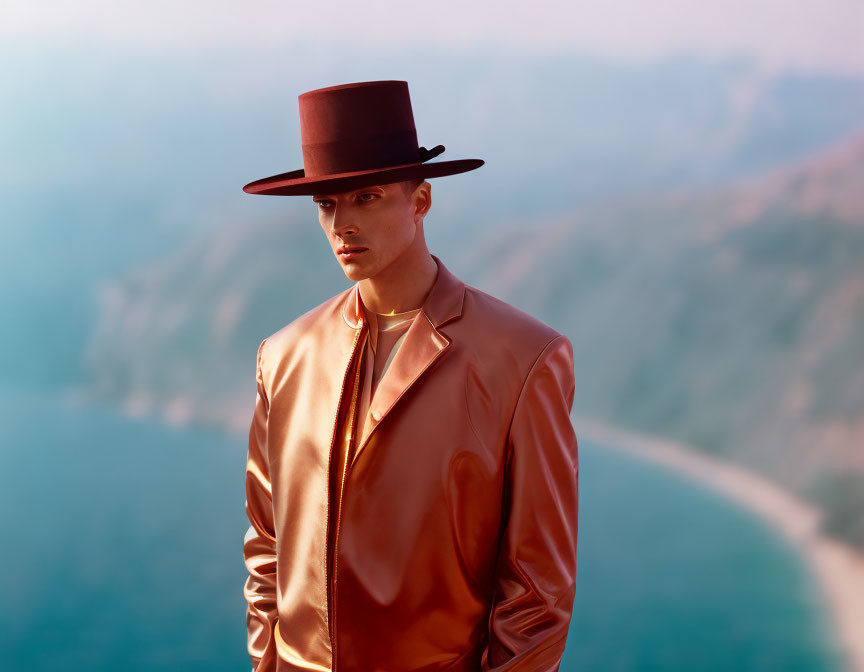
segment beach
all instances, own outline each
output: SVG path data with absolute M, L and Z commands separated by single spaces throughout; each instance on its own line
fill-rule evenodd
M 819 531 L 820 512 L 815 507 L 767 479 L 730 462 L 718 459 L 674 440 L 649 436 L 620 429 L 596 420 L 576 416 L 573 421 L 577 436 L 664 466 L 682 474 L 724 495 L 759 516 L 788 540 L 801 554 L 823 593 L 837 642 L 847 659 L 847 669 L 853 672 L 864 672 L 864 555 L 848 545 L 826 536 Z

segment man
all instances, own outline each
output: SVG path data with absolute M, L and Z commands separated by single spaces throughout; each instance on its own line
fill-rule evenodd
M 426 164 L 445 147 L 418 148 L 407 84 L 401 80 L 353 83 L 311 91 L 299 96 L 304 168 L 249 183 L 247 193 L 312 196 L 317 205 L 319 222 L 344 273 L 355 284 L 302 315 L 260 344 L 257 357 L 257 399 L 249 437 L 245 507 L 251 524 L 245 538 L 248 650 L 254 669 L 264 672 L 312 670 L 348 672 L 457 671 L 552 671 L 558 669 L 567 635 L 575 592 L 578 491 L 578 444 L 569 417 L 575 390 L 572 347 L 568 338 L 531 316 L 459 280 L 425 245 L 424 220 L 432 204 L 428 178 L 466 172 L 484 164 L 476 158 Z

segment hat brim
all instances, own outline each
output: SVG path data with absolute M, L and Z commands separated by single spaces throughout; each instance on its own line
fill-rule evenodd
M 304 168 L 264 178 L 251 182 L 243 187 L 243 191 L 250 194 L 265 195 L 306 195 L 339 193 L 367 186 L 390 183 L 419 178 L 433 178 L 462 173 L 478 168 L 484 164 L 484 159 L 460 159 L 440 162 L 418 162 L 385 168 L 333 174 L 322 177 L 305 177 Z

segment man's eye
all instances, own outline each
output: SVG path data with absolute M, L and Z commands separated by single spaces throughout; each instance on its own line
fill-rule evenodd
M 318 207 L 321 208 L 325 208 L 329 206 L 329 201 L 321 200 L 320 200 L 316 202 Z
M 360 197 L 363 201 L 364 197 L 368 196 L 371 198 L 365 200 L 369 201 L 370 200 L 374 200 L 378 198 L 378 195 L 371 192 L 364 192 Z

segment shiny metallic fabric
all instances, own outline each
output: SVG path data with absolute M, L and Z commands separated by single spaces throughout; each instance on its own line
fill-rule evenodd
M 357 284 L 317 306 L 262 342 L 257 359 L 257 399 L 249 436 L 245 507 L 251 524 L 245 538 L 248 650 L 253 666 L 263 672 L 312 670 L 345 672 L 470 671 L 557 671 L 567 636 L 575 593 L 578 516 L 578 446 L 570 418 L 575 388 L 572 344 L 565 336 L 535 318 L 457 279 L 436 256 L 438 277 L 373 396 L 362 443 L 349 446 L 338 527 L 332 536 L 330 472 L 340 413 L 357 393 L 353 354 L 364 345 L 367 327 Z

